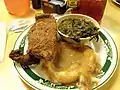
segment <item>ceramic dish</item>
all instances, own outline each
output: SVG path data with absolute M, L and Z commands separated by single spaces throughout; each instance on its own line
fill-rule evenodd
M 57 21 L 57 25 L 58 27 L 63 20 L 71 18 L 72 19 L 83 19 L 87 21 L 91 21 L 97 28 L 100 28 L 100 26 L 96 20 L 86 15 L 80 14 L 68 14 L 61 16 L 57 19 L 56 23 Z M 62 38 L 71 43 L 79 43 L 77 42 L 72 39 L 67 35 L 63 34 L 61 31 L 60 32 L 58 28 L 58 33 L 60 34 Z M 80 38 L 80 42 L 84 43 L 85 42 L 89 41 L 91 38 L 92 37 L 88 37 L 84 38 Z
M 99 36 L 100 38 L 98 42 L 95 42 L 94 40 L 87 44 L 90 46 L 94 49 L 96 53 L 98 53 L 100 57 L 100 61 L 102 68 L 101 70 L 102 72 L 98 77 L 100 80 L 97 86 L 93 87 L 93 89 L 97 89 L 104 85 L 113 75 L 117 67 L 118 63 L 118 54 L 117 49 L 115 43 L 112 38 L 106 31 L 105 29 L 100 29 Z M 41 70 L 40 69 L 40 63 L 39 65 L 31 66 L 22 67 L 19 63 L 14 62 L 15 69 L 16 69 L 19 75 L 23 81 L 24 81 L 33 88 L 39 90 L 69 90 L 67 89 L 72 90 L 77 90 L 79 89 L 75 86 L 65 86 L 58 84 L 54 84 L 48 80 L 46 80 L 42 74 Z M 14 46 L 14 50 L 19 49 L 25 53 L 26 53 L 26 52 L 28 45 L 28 40 L 27 36 L 29 29 L 28 29 L 24 31 L 19 37 L 16 41 Z
M 120 5 L 120 3 L 115 0 L 111 0 L 118 5 Z

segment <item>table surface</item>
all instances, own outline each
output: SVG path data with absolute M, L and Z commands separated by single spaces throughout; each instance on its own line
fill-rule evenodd
M 0 63 L 0 90 L 34 90 L 26 84 L 19 78 L 18 74 L 15 69 L 12 61 L 9 57 L 9 54 L 12 49 L 15 42 L 15 41 L 19 35 L 21 33 L 14 33 L 8 32 L 7 42 L 5 54 L 4 62 Z M 105 11 L 101 24 L 102 27 L 107 28 L 107 30 L 113 38 L 117 46 L 118 52 L 120 56 L 120 39 L 119 41 L 120 35 L 120 6 L 119 6 L 115 4 L 110 0 L 108 0 L 107 3 Z M 102 87 L 98 90 L 118 90 L 120 87 L 120 66 L 118 63 L 118 67 L 115 73 L 111 79 Z M 8 13 L 4 4 L 4 0 L 0 0 L 0 21 L 3 21 L 7 23 L 11 22 L 13 20 L 18 19 L 18 17 L 13 16 L 9 14 Z M 35 11 L 31 9 L 27 15 L 21 18 L 29 18 L 34 17 L 34 15 L 36 11 Z

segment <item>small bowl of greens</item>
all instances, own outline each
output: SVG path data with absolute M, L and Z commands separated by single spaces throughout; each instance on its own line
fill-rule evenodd
M 84 42 L 89 41 L 93 39 L 94 39 L 98 40 L 99 38 L 98 34 L 100 27 L 97 21 L 90 17 L 85 15 L 79 14 L 68 14 L 61 16 L 57 21 L 58 32 L 61 37 L 65 40 L 69 42 L 76 43 Z

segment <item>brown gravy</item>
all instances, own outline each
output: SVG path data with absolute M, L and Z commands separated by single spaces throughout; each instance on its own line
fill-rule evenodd
M 86 78 L 86 83 L 89 83 L 90 84 L 91 77 L 96 75 L 96 72 L 97 74 L 99 69 L 100 71 L 100 66 L 98 62 L 97 63 L 97 58 L 95 57 L 97 57 L 93 49 L 92 49 L 88 46 L 84 45 L 76 46 L 70 44 L 64 43 L 66 42 L 61 42 L 60 45 L 59 52 L 57 58 L 58 59 L 56 59 L 51 62 L 52 61 L 44 62 L 43 65 L 43 70 L 48 77 L 48 79 L 52 81 L 52 82 L 56 81 L 63 84 L 69 84 L 75 82 L 79 80 L 80 74 L 81 72 Z M 90 82 L 87 82 L 88 81 Z

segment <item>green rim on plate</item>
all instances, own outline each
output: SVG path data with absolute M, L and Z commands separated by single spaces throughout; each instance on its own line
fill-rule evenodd
M 99 85 L 93 88 L 94 89 L 96 89 L 100 87 L 106 83 L 112 76 L 115 71 L 116 68 L 118 63 L 118 54 L 116 46 L 112 38 L 105 30 L 101 29 L 101 31 L 99 33 L 100 38 L 101 38 L 104 43 L 106 48 L 107 48 L 107 55 L 105 63 L 103 66 L 101 71 L 104 72 L 97 78 L 103 79 Z M 29 66 L 23 67 L 21 65 L 17 65 L 19 64 L 15 62 L 14 65 L 21 78 L 27 83 L 31 86 L 36 89 L 43 89 L 41 88 L 36 85 L 32 83 L 33 81 L 38 84 L 43 85 L 40 87 L 44 86 L 49 88 L 53 88 L 49 90 L 51 90 L 54 89 L 52 90 L 57 89 L 77 89 L 77 87 L 75 86 L 65 86 L 58 84 L 51 83 L 50 81 L 43 78 L 39 76 L 35 73 L 33 72 Z M 20 49 L 24 54 L 24 47 L 26 43 L 25 42 L 27 38 L 27 34 L 29 30 L 25 30 L 19 37 L 16 42 L 14 47 L 14 51 L 16 49 Z M 24 74 L 21 73 L 24 72 L 26 74 L 28 78 L 24 77 Z M 31 82 L 27 79 L 30 78 L 31 78 Z

